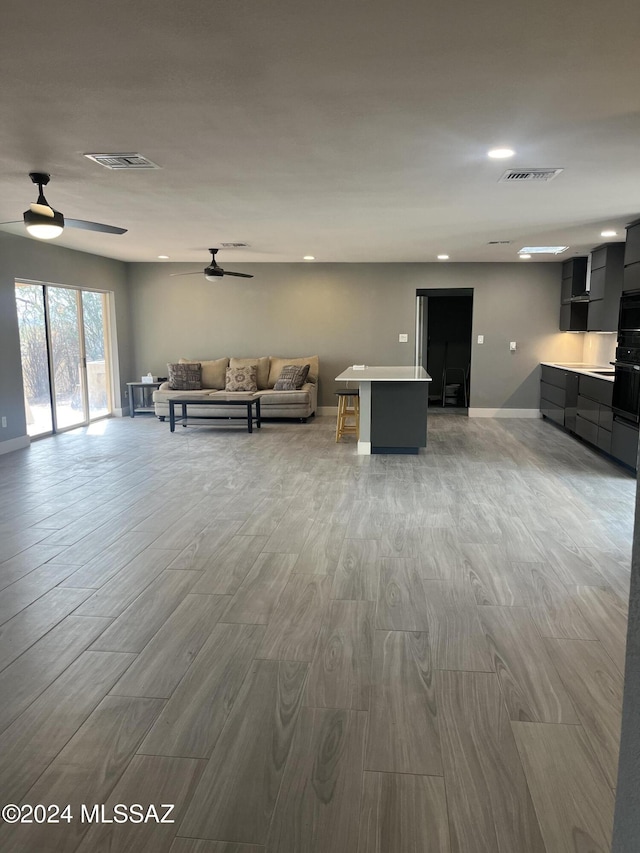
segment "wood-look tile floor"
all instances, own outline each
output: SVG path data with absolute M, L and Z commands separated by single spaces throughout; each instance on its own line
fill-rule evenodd
M 0 781 L 3 803 L 71 805 L 72 823 L 0 825 L 2 853 L 126 851 L 165 853 L 605 853 L 609 848 L 617 764 L 635 479 L 544 421 L 482 420 L 438 414 L 429 423 L 429 447 L 417 457 L 358 457 L 352 439 L 335 445 L 333 418 L 318 418 L 308 423 L 269 423 L 251 435 L 221 426 L 170 430 L 155 419 L 113 420 L 35 443 L 29 450 L 0 457 Z M 80 806 L 117 805 L 174 803 L 173 823 L 82 823 Z

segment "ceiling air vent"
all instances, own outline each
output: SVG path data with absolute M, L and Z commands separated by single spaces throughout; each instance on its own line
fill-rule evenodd
M 112 154 L 96 153 L 82 155 L 110 170 L 131 169 L 159 169 L 159 166 L 142 155 L 138 153 L 118 153 Z
M 500 178 L 498 182 L 506 182 L 510 183 L 521 182 L 548 182 L 552 180 L 564 170 L 562 168 L 546 169 L 537 168 L 535 169 L 515 169 L 507 170 Z
M 495 240 L 491 241 L 488 241 L 487 245 L 508 245 L 512 242 L 509 240 Z
M 220 248 L 231 249 L 248 248 L 249 244 L 245 242 L 220 242 Z

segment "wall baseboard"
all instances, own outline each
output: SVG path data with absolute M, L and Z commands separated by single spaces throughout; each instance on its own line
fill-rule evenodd
M 112 413 L 114 417 L 119 418 L 125 417 L 129 416 L 129 406 L 121 408 L 114 408 Z
M 337 406 L 317 406 L 317 414 L 320 416 L 337 416 Z
M 507 418 L 515 418 L 536 419 L 541 417 L 541 413 L 538 409 L 502 408 L 469 408 L 468 413 L 468 417 Z
M 29 447 L 31 443 L 29 435 L 19 436 L 19 437 L 0 442 L 0 455 Z

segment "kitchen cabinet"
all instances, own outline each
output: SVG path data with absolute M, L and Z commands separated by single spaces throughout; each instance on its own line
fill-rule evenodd
M 540 399 L 540 410 L 543 416 L 552 420 L 561 426 L 565 425 L 565 412 L 567 371 L 543 365 L 542 369 Z
M 612 409 L 613 383 L 604 377 L 548 365 L 541 365 L 540 410 L 542 415 L 597 448 L 635 470 L 638 447 L 638 428 L 624 421 L 614 420 Z
M 624 262 L 623 292 L 640 290 L 640 220 L 636 220 L 627 226 Z
M 577 407 L 578 391 L 578 374 L 558 368 L 542 365 L 540 410 L 543 415 L 571 431 L 574 431 Z
M 599 331 L 616 332 L 618 327 L 619 304 L 623 285 L 625 246 L 623 242 L 602 245 L 592 251 L 592 257 L 589 298 L 587 316 L 587 331 Z
M 619 420 L 614 420 L 612 427 L 611 455 L 630 467 L 636 470 L 638 447 L 638 428 Z
M 605 380 L 580 374 L 575 433 L 585 440 L 608 453 L 612 452 L 611 447 L 613 416 L 611 407 L 612 403 L 613 383 Z
M 561 300 L 563 303 L 568 302 L 571 298 L 582 295 L 586 291 L 587 257 L 577 257 L 566 261 L 562 265 L 562 283 Z
M 563 263 L 562 268 L 561 303 L 559 327 L 561 331 L 586 331 L 588 320 L 588 302 L 570 302 L 572 298 L 584 295 L 586 291 L 587 257 L 576 257 Z

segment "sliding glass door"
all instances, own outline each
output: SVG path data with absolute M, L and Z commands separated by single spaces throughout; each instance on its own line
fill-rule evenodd
M 16 300 L 20 337 L 27 432 L 31 437 L 53 433 L 53 418 L 47 334 L 44 287 L 40 284 L 16 284 Z
M 109 415 L 112 409 L 111 402 L 111 382 L 109 352 L 107 294 L 93 291 L 82 291 L 82 319 L 84 330 L 84 359 L 85 357 L 89 419 L 92 420 Z
M 83 368 L 81 346 L 81 324 L 79 310 L 79 291 L 58 287 L 46 287 L 49 312 L 49 331 L 51 355 L 53 370 L 53 388 L 55 423 L 57 431 L 85 424 L 88 422 L 83 384 Z
M 17 282 L 16 287 L 28 434 L 37 436 L 81 426 L 111 413 L 107 294 L 59 286 Z

